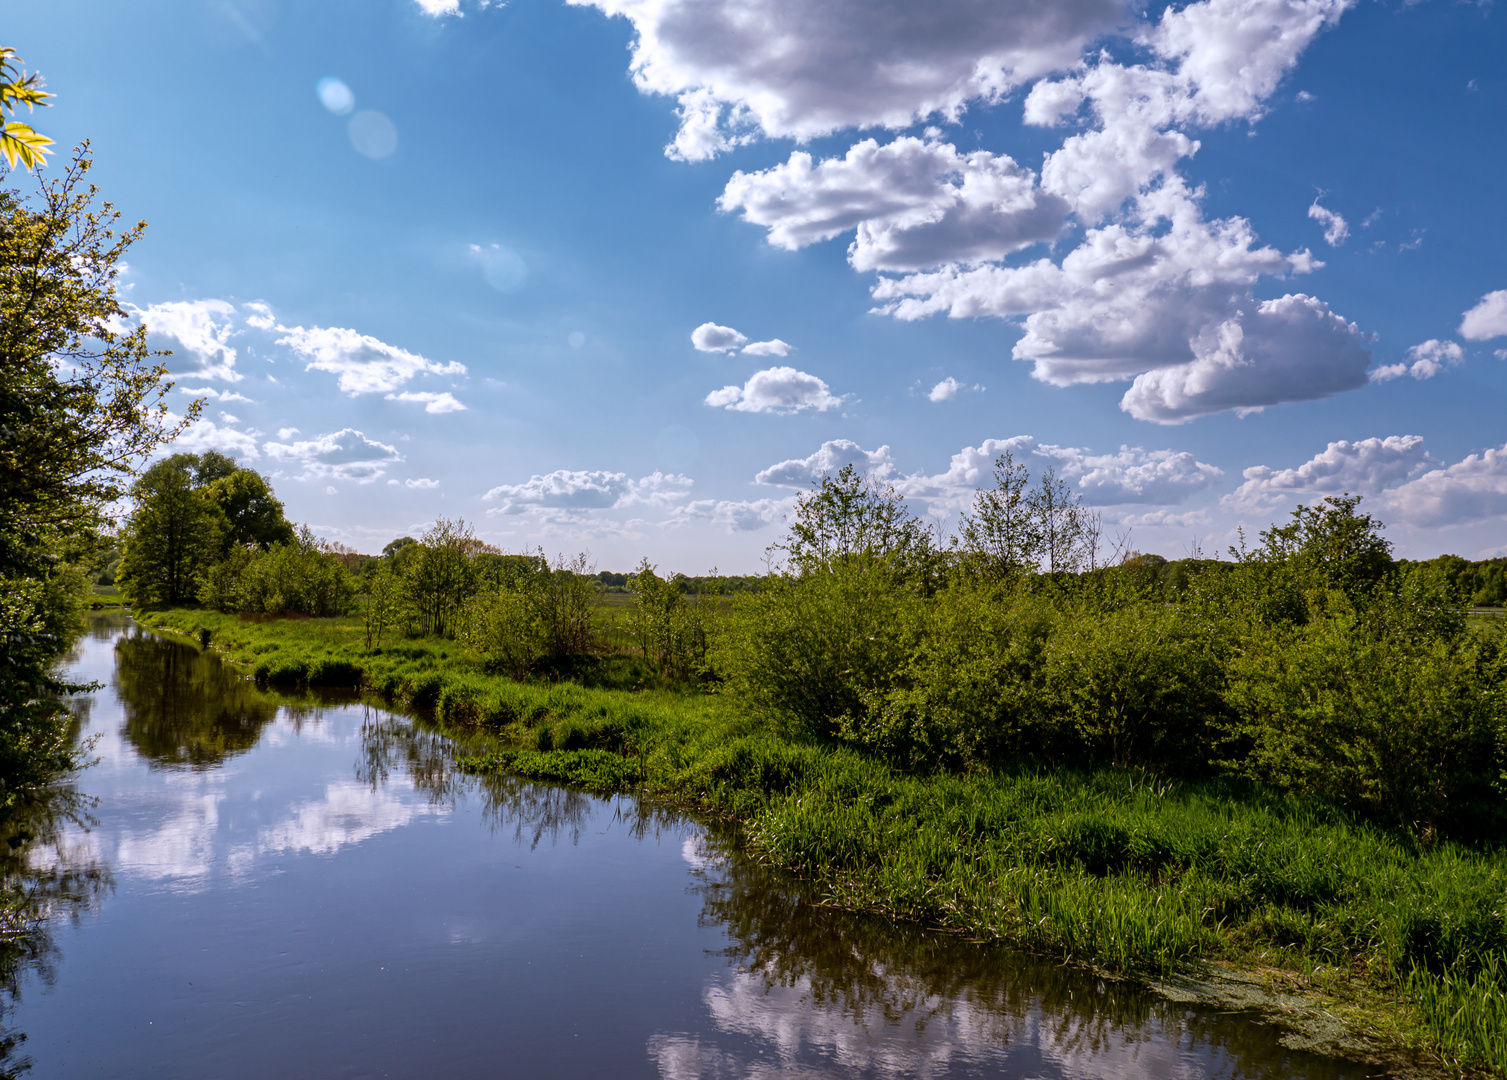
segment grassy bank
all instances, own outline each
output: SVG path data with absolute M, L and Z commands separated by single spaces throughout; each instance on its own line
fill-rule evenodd
M 1428 850 L 1314 802 L 1230 781 L 1172 782 L 1142 771 L 1031 767 L 922 775 L 897 770 L 858 750 L 792 737 L 712 694 L 602 689 L 566 682 L 521 684 L 484 674 L 454 641 L 416 639 L 368 653 L 357 619 L 247 621 L 197 610 L 143 612 L 141 622 L 210 644 L 270 685 L 357 686 L 402 706 L 432 711 L 441 722 L 495 732 L 497 749 L 464 763 L 473 771 L 503 770 L 605 792 L 632 788 L 740 822 L 753 852 L 816 883 L 833 905 L 882 913 L 978 937 L 1000 939 L 1117 973 L 1153 978 L 1206 962 L 1227 962 L 1314 990 L 1359 1028 L 1396 1044 L 1431 1047 L 1446 1060 L 1507 1072 L 1507 855 L 1442 843 Z M 631 666 L 622 668 L 595 672 L 596 681 L 633 686 Z

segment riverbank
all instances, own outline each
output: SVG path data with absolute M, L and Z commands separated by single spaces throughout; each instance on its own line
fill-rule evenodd
M 1507 858 L 1444 843 L 1427 852 L 1317 805 L 1230 783 L 1178 783 L 1143 772 L 1033 768 L 924 776 L 902 773 L 850 749 L 799 741 L 735 710 L 716 694 L 591 689 L 569 683 L 520 684 L 482 674 L 454 641 L 412 641 L 368 653 L 357 620 L 281 620 L 253 623 L 194 609 L 142 613 L 141 622 L 209 645 L 268 684 L 350 686 L 495 737 L 495 748 L 464 763 L 472 771 L 499 770 L 606 791 L 633 789 L 739 822 L 752 852 L 817 884 L 831 905 L 886 914 L 982 939 L 997 939 L 1107 971 L 1275 1012 L 1320 1045 L 1372 1058 L 1415 1051 L 1438 1068 L 1473 1061 L 1507 1071 L 1507 976 L 1497 958 L 1507 954 Z

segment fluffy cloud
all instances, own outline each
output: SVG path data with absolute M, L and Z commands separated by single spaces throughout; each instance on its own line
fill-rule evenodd
M 426 490 L 430 490 L 437 489 L 440 485 L 439 481 L 428 478 L 415 478 L 403 480 L 403 485 L 409 489 Z
M 840 405 L 843 399 L 832 394 L 824 381 L 815 376 L 787 366 L 780 366 L 756 372 L 742 387 L 730 385 L 706 395 L 705 404 L 737 411 L 791 413 L 807 409 L 826 411 Z
M 769 499 L 732 501 L 726 500 L 698 500 L 672 510 L 670 522 L 676 524 L 692 520 L 708 520 L 725 526 L 728 533 L 757 531 L 770 525 L 787 513 L 795 502 L 793 497 L 779 500 Z
M 950 376 L 940 381 L 932 387 L 928 394 L 928 399 L 935 403 L 951 400 L 955 397 L 963 385 L 956 379 Z
M 439 414 L 465 410 L 468 408 L 448 392 L 439 393 L 429 392 L 406 392 L 385 394 L 385 400 L 425 404 L 426 413 Z
M 299 479 L 330 478 L 361 483 L 369 483 L 383 476 L 388 466 L 405 460 L 396 448 L 367 438 L 358 430 L 347 428 L 309 440 L 290 443 L 266 442 L 262 448 L 270 457 L 300 468 Z
M 1478 304 L 1464 313 L 1458 333 L 1467 340 L 1480 341 L 1507 335 L 1507 290 L 1499 290 L 1484 295 Z
M 393 393 L 419 374 L 460 375 L 466 372 L 465 366 L 457 362 L 441 364 L 348 328 L 311 328 L 277 326 L 282 335 L 276 343 L 288 346 L 307 363 L 306 370 L 319 370 L 337 374 L 339 389 L 353 396 L 366 393 Z
M 1429 527 L 1467 524 L 1507 514 L 1507 444 L 1500 448 L 1489 448 L 1479 454 L 1470 454 L 1461 461 L 1445 467 L 1433 469 L 1399 486 L 1382 493 L 1378 500 L 1383 511 L 1395 519 L 1413 525 Z
M 1458 365 L 1463 359 L 1463 348 L 1455 342 L 1431 339 L 1408 349 L 1411 363 L 1400 363 L 1382 366 L 1372 371 L 1370 378 L 1375 382 L 1382 382 L 1408 375 L 1417 380 L 1426 380 L 1442 372 L 1448 367 Z
M 740 351 L 743 355 L 760 356 L 776 356 L 783 357 L 788 355 L 792 347 L 787 343 L 777 338 L 767 341 L 753 342 L 743 347 Z
M 535 508 L 578 510 L 619 509 L 636 504 L 666 506 L 687 496 L 692 480 L 680 475 L 657 472 L 635 481 L 622 472 L 557 470 L 545 475 L 535 475 L 522 484 L 505 484 L 494 487 L 483 496 L 483 501 L 499 501 L 499 505 L 486 511 L 489 515 L 522 513 Z
M 1422 436 L 1414 435 L 1375 437 L 1352 442 L 1344 440 L 1329 443 L 1326 449 L 1296 468 L 1276 470 L 1266 466 L 1255 466 L 1244 470 L 1245 482 L 1223 501 L 1232 507 L 1261 506 L 1297 495 L 1350 493 L 1372 495 L 1424 468 L 1429 460 Z
M 842 156 L 819 161 L 799 150 L 774 168 L 732 176 L 719 204 L 767 230 L 771 243 L 793 249 L 851 232 L 850 261 L 859 270 L 895 271 L 873 287 L 879 311 L 904 319 L 932 317 L 1024 319 L 1024 332 L 1013 353 L 1053 385 L 1134 379 L 1121 407 L 1139 418 L 1170 424 L 1224 409 L 1251 411 L 1281 402 L 1307 400 L 1365 385 L 1370 359 L 1358 329 L 1319 300 L 1298 291 L 1264 302 L 1255 295 L 1259 279 L 1305 273 L 1322 265 L 1306 250 L 1284 254 L 1260 243 L 1244 218 L 1205 219 L 1202 192 L 1177 174 L 1179 162 L 1199 150 L 1191 130 L 1260 116 L 1265 101 L 1317 35 L 1335 24 L 1353 0 L 1196 0 L 1133 33 L 1150 62 L 1123 64 L 1106 52 L 1084 64 L 1067 59 L 1088 37 L 1112 28 L 1113 8 L 1054 6 L 1061 28 L 1046 52 L 1021 36 L 1010 45 L 1042 62 L 1032 77 L 1072 68 L 1070 75 L 1037 80 L 1022 105 L 1028 124 L 1072 126 L 1037 176 L 1002 154 L 961 152 L 930 129 L 925 137 L 859 141 Z M 929 25 L 916 40 L 893 46 L 912 9 L 882 19 L 856 5 L 800 5 L 791 0 L 752 0 L 738 5 L 682 0 L 593 0 L 604 10 L 631 18 L 639 32 L 634 70 L 644 90 L 682 95 L 682 157 L 705 157 L 754 130 L 803 138 L 858 124 L 906 124 L 933 111 L 952 118 L 969 100 L 994 101 L 1032 66 L 998 62 L 992 34 L 1024 17 L 1023 6 L 948 3 L 914 15 Z M 946 55 L 954 24 L 970 27 L 958 40 L 973 61 L 938 99 L 922 57 Z M 1072 216 L 1087 230 L 1068 254 L 1005 267 L 1004 256 L 1059 234 Z M 831 107 L 836 88 L 866 93 L 867 113 Z M 1314 201 L 1333 244 L 1341 239 L 1343 220 Z M 904 101 L 875 86 L 902 74 L 911 84 Z M 802 65 L 835 47 L 843 51 L 816 74 Z M 833 38 L 833 27 L 850 18 L 863 23 Z
M 236 392 L 228 390 L 216 390 L 210 387 L 184 387 L 180 386 L 175 388 L 177 392 L 194 397 L 198 397 L 221 402 L 241 402 L 250 404 L 254 403 L 253 399 L 248 398 Z
M 732 352 L 748 341 L 747 336 L 732 328 L 719 325 L 709 321 L 698 326 L 691 334 L 692 345 L 699 351 L 721 353 Z
M 825 475 L 837 472 L 847 465 L 853 465 L 861 474 L 884 478 L 894 470 L 889 447 L 885 445 L 872 452 L 864 450 L 856 443 L 846 439 L 825 441 L 816 452 L 806 458 L 785 460 L 755 474 L 755 482 L 760 484 L 803 488 Z
M 1038 443 L 1031 435 L 989 440 L 952 454 L 947 470 L 936 475 L 897 473 L 888 445 L 869 452 L 850 440 L 829 440 L 808 458 L 783 461 L 758 473 L 755 482 L 800 488 L 851 463 L 862 473 L 893 484 L 897 491 L 910 498 L 951 507 L 968 503 L 976 489 L 992 483 L 994 461 L 1007 451 L 1038 475 L 1048 466 L 1074 486 L 1092 506 L 1134 504 L 1174 504 L 1211 485 L 1224 474 L 1217 467 L 1197 461 L 1189 452 L 1123 446 L 1115 453 L 1097 454 L 1087 449 Z
M 1115 0 L 1062 0 L 1053 4 L 1016 0 L 945 0 L 923 5 L 894 0 L 878 5 L 848 1 L 816 4 L 801 0 L 741 0 L 737 3 L 690 0 L 572 0 L 630 20 L 636 32 L 631 65 L 635 82 L 644 91 L 678 98 L 681 129 L 666 153 L 683 160 L 704 160 L 747 139 L 754 132 L 804 140 L 849 127 L 904 127 L 933 114 L 955 119 L 971 101 L 995 101 L 1024 81 L 1074 65 L 1085 43 L 1117 26 L 1126 8 Z
M 235 307 L 224 300 L 202 300 L 166 302 L 129 310 L 152 333 L 172 338 L 198 360 L 198 366 L 190 376 L 237 382 L 244 377 L 235 370 L 237 351 L 227 343 L 235 334 Z
M 1322 206 L 1316 198 L 1308 210 L 1308 217 L 1321 225 L 1325 242 L 1332 247 L 1336 247 L 1344 243 L 1349 236 L 1349 226 L 1345 218 L 1338 213 Z
M 203 453 L 208 450 L 215 450 L 243 460 L 259 458 L 257 440 L 258 432 L 238 430 L 231 425 L 237 422 L 235 418 L 222 413 L 223 423 L 218 424 L 208 419 L 199 419 L 192 424 L 168 447 L 171 452 Z M 180 418 L 169 414 L 168 421 L 175 424 Z
M 961 155 L 953 145 L 906 136 L 881 147 L 873 138 L 852 146 L 845 156 L 814 164 L 811 154 L 795 151 L 786 163 L 754 174 L 735 172 L 718 201 L 723 211 L 741 210 L 746 221 L 766 227 L 770 243 L 792 250 L 854 230 L 857 235 L 849 250 L 849 260 L 857 270 L 912 270 L 949 262 L 971 263 L 1000 258 L 1027 245 L 1055 237 L 1062 230 L 1069 207 L 1063 199 L 1040 190 L 1034 173 L 1017 165 L 1010 157 L 981 151 Z

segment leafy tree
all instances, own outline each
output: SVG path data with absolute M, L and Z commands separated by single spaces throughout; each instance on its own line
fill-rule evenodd
M 234 460 L 212 452 L 202 455 L 198 475 L 206 496 L 218 509 L 224 520 L 224 528 L 221 540 L 222 553 L 237 547 L 251 547 L 266 551 L 278 543 L 293 543 L 296 532 L 284 515 L 283 505 L 264 478 L 254 470 L 235 467 Z M 231 471 L 205 479 L 211 472 L 204 463 L 212 456 L 230 463 Z
M 225 520 L 216 503 L 194 484 L 197 459 L 192 454 L 177 454 L 150 467 L 130 490 L 137 506 L 125 531 L 125 548 L 116 578 L 123 594 L 132 605 L 161 603 L 178 604 L 196 600 L 206 575 L 221 552 Z
M 37 132 L 25 123 L 8 119 L 24 104 L 30 112 L 37 105 L 48 106 L 51 95 L 41 89 L 43 84 L 39 73 L 26 73 L 14 48 L 0 46 L 0 155 L 4 156 L 10 168 L 14 168 L 18 161 L 29 171 L 44 164 L 53 141 Z
M 58 692 L 66 689 L 51 676 L 51 665 L 70 642 L 89 583 L 80 566 L 91 563 L 107 507 L 121 497 L 134 466 L 199 414 L 197 402 L 178 425 L 165 409 L 166 372 L 147 347 L 145 329 L 120 330 L 121 309 L 115 289 L 118 261 L 144 229 L 143 223 L 117 233 L 119 214 L 84 181 L 91 164 L 85 147 L 58 179 L 43 178 L 31 199 L 0 190 L 0 655 L 0 815 L 76 762 Z M 14 88 L 37 89 L 34 78 L 15 75 L 12 51 L 2 52 L 5 108 L 27 102 Z M 37 156 L 45 143 L 28 143 Z M 6 134 L 19 138 L 13 125 L 6 124 Z
M 795 518 L 785 539 L 774 549 L 786 551 L 793 569 L 800 574 L 822 572 L 860 555 L 880 558 L 905 571 L 929 569 L 936 553 L 932 529 L 914 517 L 894 487 L 860 475 L 852 465 L 845 465 L 836 476 L 826 475 L 814 489 L 801 497 L 795 508 Z
M 1317 505 L 1299 505 L 1292 513 L 1290 523 L 1263 531 L 1261 557 L 1268 562 L 1285 563 L 1304 577 L 1311 587 L 1340 589 L 1353 599 L 1367 592 L 1386 577 L 1393 568 L 1390 543 L 1382 537 L 1383 523 L 1367 514 L 1356 512 L 1362 496 L 1348 494 L 1326 497 Z
M 404 560 L 403 572 L 407 600 L 412 605 L 424 633 L 441 636 L 454 632 L 454 620 L 463 605 L 477 590 L 473 560 L 477 546 L 472 529 L 464 521 L 439 518 L 415 545 L 403 545 L 410 548 Z
M 1029 472 L 1024 464 L 1015 461 L 1011 452 L 1007 451 L 996 458 L 993 471 L 994 486 L 976 491 L 971 513 L 963 515 L 960 539 L 965 552 L 994 571 L 1009 574 L 1034 570 L 1039 565 L 1042 540 L 1039 521 L 1032 508 Z

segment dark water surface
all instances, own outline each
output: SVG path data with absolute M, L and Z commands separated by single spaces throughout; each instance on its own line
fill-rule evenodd
M 506 778 L 477 781 L 451 770 L 452 743 L 405 718 L 352 703 L 308 703 L 265 695 L 192 649 L 153 638 L 121 619 L 97 621 L 79 648 L 72 674 L 107 685 L 78 707 L 99 762 L 79 783 L 97 801 L 88 831 L 75 825 L 31 858 L 65 864 L 97 885 L 93 898 L 53 917 L 51 965 L 32 966 L 6 1019 L 36 1077 L 664 1077 L 669 1078 L 944 1077 L 1362 1077 L 1368 1069 L 1283 1049 L 1276 1030 L 1243 1016 L 1196 1010 L 1000 949 L 810 907 L 797 884 L 754 866 L 697 823 L 628 798 L 608 800 Z

